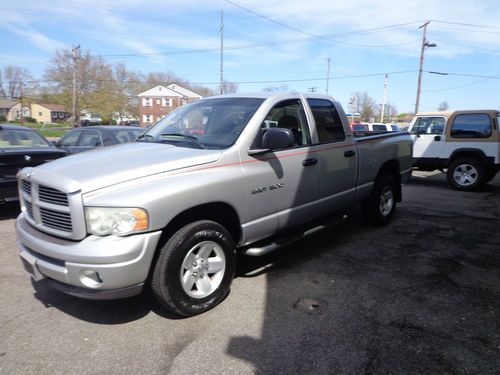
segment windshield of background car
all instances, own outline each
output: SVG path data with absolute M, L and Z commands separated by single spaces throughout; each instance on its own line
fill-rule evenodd
M 17 148 L 36 147 L 38 148 L 43 147 L 51 147 L 50 143 L 49 143 L 40 135 L 37 132 L 28 130 L 8 129 L 0 130 L 0 148 L 10 148 L 19 147 Z
M 137 139 L 149 142 L 167 142 L 180 135 L 194 140 L 204 148 L 213 149 L 224 149 L 233 145 L 248 122 L 264 100 L 259 98 L 218 98 L 201 100 L 182 107 L 172 112 Z M 178 142 L 179 146 L 191 147 L 189 142 Z

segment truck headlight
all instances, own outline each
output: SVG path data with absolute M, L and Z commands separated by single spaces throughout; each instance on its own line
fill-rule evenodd
M 118 208 L 96 207 L 86 207 L 85 212 L 87 231 L 91 234 L 102 236 L 111 234 L 118 235 L 125 235 L 130 233 L 143 231 L 148 229 L 149 225 L 149 218 L 147 213 L 144 209 L 136 208 Z

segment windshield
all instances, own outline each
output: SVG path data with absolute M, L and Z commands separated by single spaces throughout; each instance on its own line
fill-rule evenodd
M 193 147 L 215 149 L 222 149 L 227 148 L 234 144 L 240 134 L 252 116 L 264 100 L 257 98 L 218 98 L 197 101 L 173 111 L 138 138 L 139 141 L 169 143 L 183 147 Z
M 8 129 L 0 130 L 0 148 L 21 147 L 51 147 L 51 145 L 40 135 L 37 132 L 28 130 Z

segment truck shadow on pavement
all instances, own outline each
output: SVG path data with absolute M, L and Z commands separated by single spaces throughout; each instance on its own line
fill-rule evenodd
M 233 336 L 227 345 L 226 353 L 253 364 L 256 373 L 312 373 L 316 374 L 363 373 L 496 373 L 500 367 L 500 327 L 498 317 L 500 313 L 500 255 L 497 251 L 500 235 L 497 230 L 500 218 L 434 217 L 430 220 L 424 207 L 417 212 L 402 203 L 395 221 L 383 228 L 370 228 L 356 217 L 264 258 L 253 260 L 254 268 L 263 267 L 267 280 L 267 292 L 260 336 Z
M 82 299 L 65 294 L 54 289 L 42 282 L 31 282 L 35 291 L 34 296 L 47 308 L 56 308 L 61 311 L 78 319 L 89 322 L 99 324 L 114 325 L 128 323 L 142 318 L 152 312 L 164 318 L 175 320 L 182 318 L 169 313 L 158 304 L 149 291 L 145 291 L 140 295 L 129 298 L 117 300 L 103 301 Z

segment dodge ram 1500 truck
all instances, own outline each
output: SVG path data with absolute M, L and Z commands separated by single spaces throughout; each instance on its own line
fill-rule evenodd
M 237 252 L 241 251 L 253 256 L 263 254 L 310 232 L 314 222 L 344 210 L 359 202 L 366 217 L 374 223 L 383 224 L 389 221 L 402 197 L 401 186 L 411 175 L 412 143 L 408 133 L 397 132 L 354 138 L 342 108 L 332 97 L 312 94 L 261 94 L 251 95 L 231 95 L 203 99 L 175 110 L 140 136 L 136 142 L 71 156 L 39 167 L 20 170 L 18 175 L 21 212 L 16 222 L 20 256 L 25 267 L 35 280 L 45 279 L 52 286 L 72 295 L 94 299 L 112 299 L 136 295 L 147 285 L 161 304 L 172 312 L 185 316 L 199 314 L 218 304 L 228 292 L 235 273 Z

